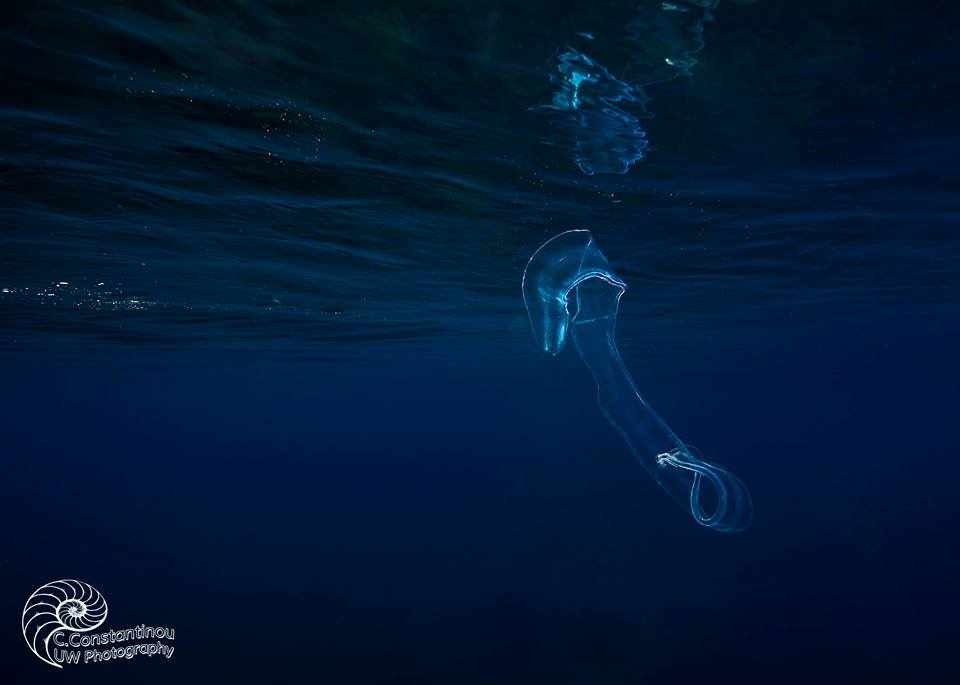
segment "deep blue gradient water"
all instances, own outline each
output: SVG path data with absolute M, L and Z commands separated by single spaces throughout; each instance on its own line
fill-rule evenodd
M 958 10 L 950 3 L 730 1 L 626 2 L 174 2 L 146 3 L 19 3 L 0 24 L 0 518 L 0 672 L 3 682 L 653 683 L 950 682 L 956 677 L 958 435 L 960 271 Z M 537 350 L 521 297 L 520 274 L 536 246 L 563 229 L 590 228 L 629 289 L 622 300 L 617 339 L 641 392 L 680 436 L 748 482 L 756 509 L 751 530 L 724 536 L 699 527 L 638 466 L 599 410 L 593 380 L 572 349 L 553 359 Z M 52 669 L 26 650 L 18 618 L 33 589 L 63 576 L 84 579 L 105 593 L 111 626 L 170 625 L 177 629 L 175 656 Z

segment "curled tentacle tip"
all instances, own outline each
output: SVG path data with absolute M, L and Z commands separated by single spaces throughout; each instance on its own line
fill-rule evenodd
M 658 454 L 655 461 L 662 468 L 672 467 L 692 474 L 690 485 L 689 504 L 691 515 L 698 524 L 719 532 L 741 532 L 750 527 L 753 512 L 752 501 L 748 490 L 741 480 L 731 472 L 717 465 L 709 463 L 695 456 L 686 447 L 679 447 L 670 451 Z M 711 486 L 714 501 L 711 507 L 704 504 L 705 482 Z

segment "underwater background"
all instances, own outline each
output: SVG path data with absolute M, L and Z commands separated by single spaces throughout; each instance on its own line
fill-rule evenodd
M 347 1 L 91 2 L 13 2 L 0 24 L 0 518 L 0 674 L 5 682 L 639 683 L 953 682 L 956 677 L 960 503 L 957 498 L 960 299 L 960 51 L 955 44 L 960 10 L 950 2 L 679 0 L 675 2 Z M 682 438 L 748 482 L 755 509 L 751 529 L 728 536 L 699 527 L 640 468 L 597 406 L 596 385 L 572 348 L 554 358 L 537 349 L 521 295 L 522 269 L 541 242 L 568 228 L 589 228 L 628 287 L 620 306 L 617 340 L 642 394 Z M 67 667 L 67 677 L 28 652 L 17 620 L 31 591 L 56 578 L 78 578 L 97 586 L 110 605 L 106 627 L 175 626 L 176 655 Z

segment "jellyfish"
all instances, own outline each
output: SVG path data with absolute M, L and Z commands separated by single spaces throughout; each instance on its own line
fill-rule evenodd
M 597 384 L 599 405 L 606 418 L 622 436 L 632 454 L 664 490 L 689 511 L 698 524 L 719 532 L 738 532 L 748 528 L 752 518 L 752 503 L 748 490 L 739 478 L 721 466 L 706 461 L 680 439 L 641 396 L 617 348 L 615 330 L 620 300 L 627 288 L 626 283 L 614 273 L 588 230 L 570 230 L 549 239 L 535 251 L 524 270 L 522 292 L 536 342 L 543 352 L 558 355 L 570 337 Z

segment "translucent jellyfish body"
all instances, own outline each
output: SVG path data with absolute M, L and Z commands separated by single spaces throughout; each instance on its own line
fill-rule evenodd
M 722 532 L 738 532 L 748 527 L 752 518 L 752 503 L 746 486 L 726 469 L 703 460 L 681 441 L 640 395 L 616 345 L 615 328 L 620 299 L 626 290 L 626 283 L 613 272 L 588 230 L 574 230 L 559 234 L 541 245 L 530 259 L 524 271 L 522 289 L 534 336 L 541 349 L 556 356 L 572 335 L 576 349 L 597 382 L 599 404 L 605 416 L 623 437 L 632 453 L 662 487 L 689 512 L 700 525 Z

